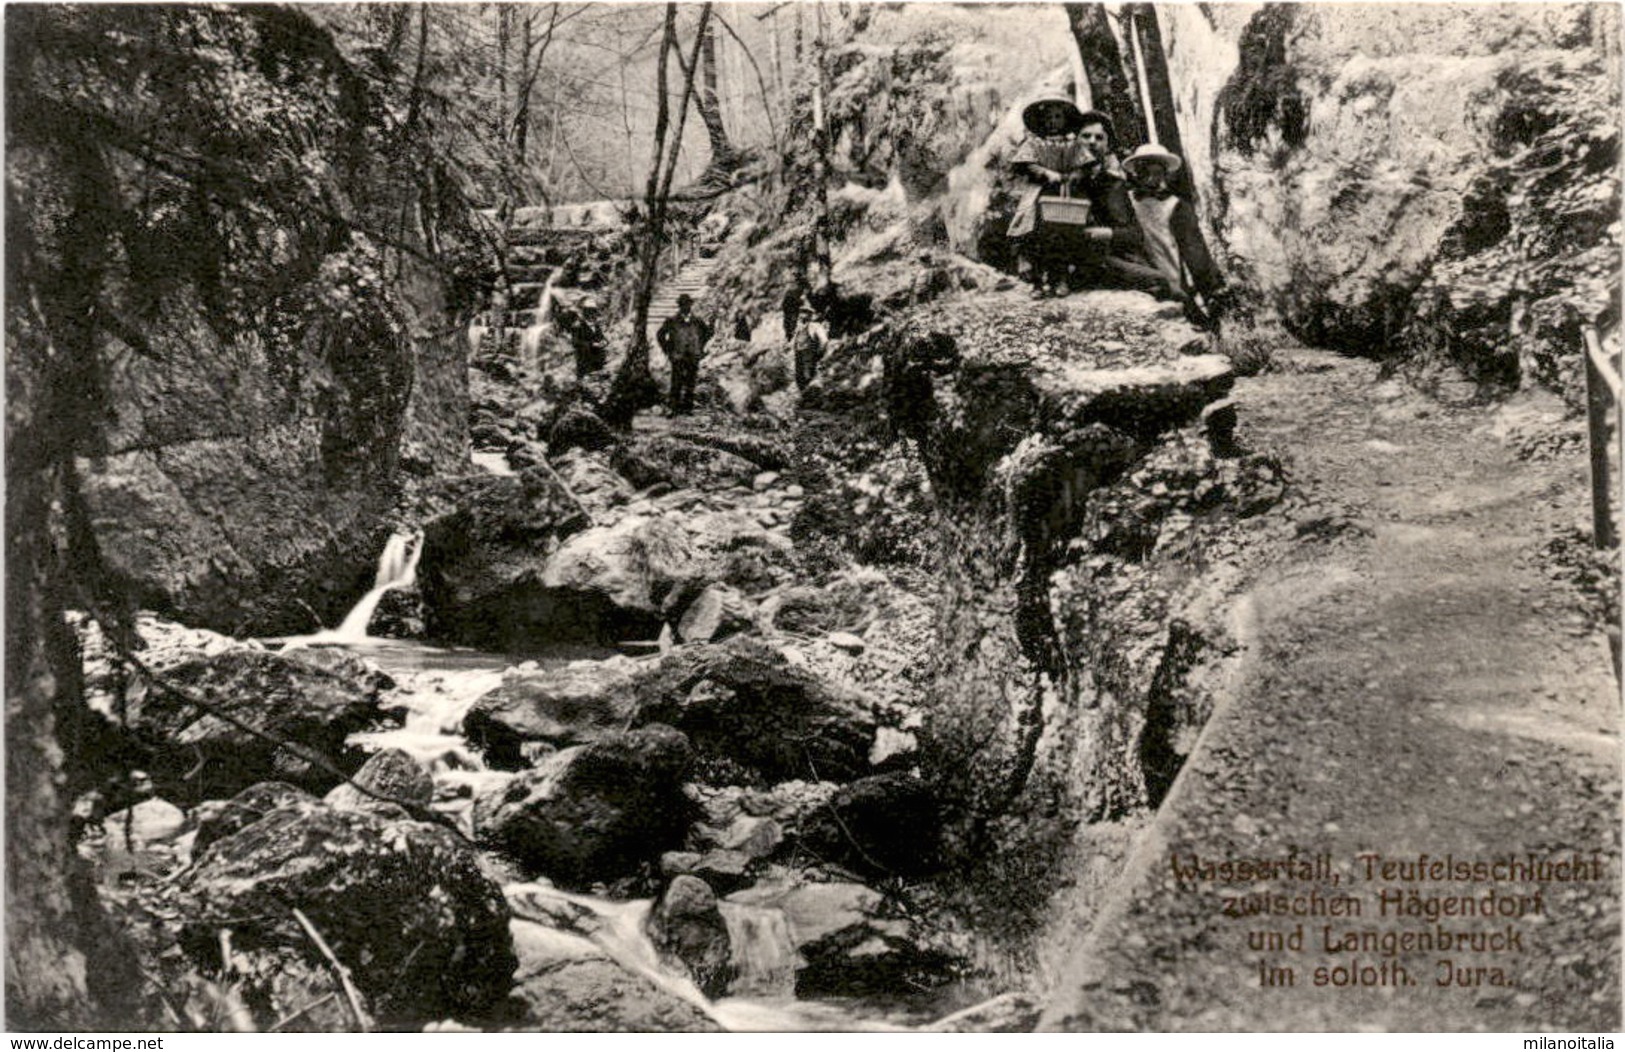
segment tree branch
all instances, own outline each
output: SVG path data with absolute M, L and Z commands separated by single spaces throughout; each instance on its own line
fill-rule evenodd
M 372 1032 L 371 1020 L 360 1004 L 359 993 L 353 983 L 348 967 L 338 959 L 326 941 L 300 908 L 294 907 L 292 913 L 298 923 L 328 962 L 340 984 L 361 1032 Z

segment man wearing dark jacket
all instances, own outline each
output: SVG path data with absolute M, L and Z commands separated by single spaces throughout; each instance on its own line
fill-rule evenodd
M 666 319 L 657 331 L 656 341 L 671 365 L 671 385 L 669 403 L 672 415 L 683 415 L 692 411 L 699 364 L 713 330 L 706 321 L 691 314 L 694 299 L 686 293 L 679 296 L 677 301 L 678 313 Z

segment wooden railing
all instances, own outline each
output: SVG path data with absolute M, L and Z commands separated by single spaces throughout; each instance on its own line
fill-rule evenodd
M 1603 350 L 1601 339 L 1595 326 L 1585 325 L 1582 330 L 1584 349 L 1593 512 L 1593 541 L 1596 548 L 1612 548 L 1618 546 L 1619 539 L 1612 512 L 1612 488 L 1610 482 L 1610 431 L 1616 442 L 1620 431 L 1618 425 L 1621 396 L 1621 378 L 1616 365 Z
M 1613 494 L 1610 476 L 1610 444 L 1619 442 L 1625 429 L 1621 427 L 1621 378 L 1618 365 L 1603 349 L 1602 340 L 1595 326 L 1589 324 L 1582 327 L 1583 354 L 1586 378 L 1590 467 L 1593 513 L 1593 541 L 1596 548 L 1610 550 L 1617 547 L 1619 539 L 1612 508 Z M 1606 629 L 1616 681 L 1621 678 L 1622 664 L 1620 627 L 1610 624 Z

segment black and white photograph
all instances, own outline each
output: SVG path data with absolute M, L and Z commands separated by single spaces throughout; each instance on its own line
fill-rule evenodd
M 1248 1033 L 1509 1035 L 1493 1048 L 1612 1049 L 1621 1027 L 1621 7 L 1615 3 L 593 2 L 577 3 L 11 3 L 5 6 L 5 1004 L 11 1048 L 170 1052 L 162 1035 L 438 1033 L 465 1048 L 502 1033 Z

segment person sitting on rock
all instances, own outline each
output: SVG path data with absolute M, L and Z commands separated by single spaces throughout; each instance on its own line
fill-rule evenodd
M 1211 319 L 1213 305 L 1225 282 L 1205 244 L 1192 205 L 1174 193 L 1169 180 L 1183 166 L 1179 156 L 1154 143 L 1139 146 L 1122 164 L 1128 179 L 1132 205 L 1144 239 L 1146 255 L 1161 276 L 1164 286 L 1163 295 L 1189 304 L 1204 322 Z
M 1080 112 L 1065 96 L 1046 96 L 1026 106 L 1022 117 L 1030 133 L 1011 160 L 1014 172 L 1028 183 L 1008 229 L 1029 265 L 1035 299 L 1063 293 L 1072 281 L 1084 286 L 1154 288 L 1160 277 L 1141 258 L 1142 240 L 1120 165 L 1112 149 L 1113 130 L 1108 116 L 1097 111 Z M 1084 202 L 1086 217 L 1083 223 L 1041 221 L 1040 198 L 1072 198 Z
M 699 365 L 713 328 L 704 320 L 692 314 L 693 297 L 685 292 L 677 298 L 678 313 L 665 320 L 657 331 L 656 340 L 661 350 L 666 356 L 671 367 L 670 410 L 673 415 L 684 415 L 692 412 Z

